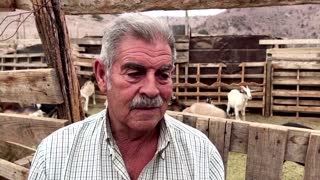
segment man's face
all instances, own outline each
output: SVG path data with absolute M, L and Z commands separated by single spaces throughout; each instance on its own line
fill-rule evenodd
M 111 124 L 115 129 L 127 131 L 133 130 L 136 131 L 146 131 L 151 130 L 156 127 L 156 126 L 163 116 L 167 108 L 168 101 L 170 100 L 172 93 L 172 82 L 171 75 L 173 67 L 172 62 L 172 55 L 171 50 L 168 44 L 160 40 L 153 43 L 148 43 L 132 37 L 125 37 L 119 45 L 117 55 L 111 71 L 111 89 L 107 89 L 108 105 L 109 114 L 111 119 Z

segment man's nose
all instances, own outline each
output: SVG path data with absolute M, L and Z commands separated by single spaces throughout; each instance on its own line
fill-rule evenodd
M 159 95 L 159 91 L 156 79 L 157 78 L 153 75 L 148 75 L 143 82 L 141 89 L 140 88 L 140 93 L 148 96 L 149 97 L 154 97 L 158 95 Z

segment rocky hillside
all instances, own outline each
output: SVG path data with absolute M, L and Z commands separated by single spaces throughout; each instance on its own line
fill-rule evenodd
M 274 37 L 289 38 L 320 38 L 320 5 L 300 5 L 298 6 L 264 7 L 258 8 L 251 8 L 231 9 L 219 14 L 215 16 L 209 16 L 189 17 L 189 23 L 193 34 L 228 35 L 269 35 Z M 66 16 L 70 37 L 77 38 L 87 35 L 92 36 L 102 35 L 104 24 L 108 22 L 113 16 L 111 15 L 83 15 L 79 16 Z M 38 37 L 33 17 L 31 15 L 24 24 L 23 23 L 18 32 L 19 38 L 36 38 Z M 2 32 L 5 27 L 10 21 L 14 20 L 14 17 L 10 17 L 0 25 L 0 40 L 10 37 L 14 33 L 19 23 L 12 23 L 6 31 L 2 34 Z M 185 24 L 185 18 L 170 17 L 162 17 L 163 19 L 171 24 Z M 10 13 L 6 12 L 0 12 L 0 21 L 2 21 L 6 15 L 10 15 L 19 13 L 19 11 Z
M 193 27 L 193 32 L 200 32 L 206 30 L 213 35 L 226 35 L 224 34 L 233 35 L 235 34 L 240 35 L 270 35 L 276 37 L 289 38 L 293 39 L 296 38 L 320 38 L 320 5 L 302 5 L 298 6 L 266 7 L 257 8 L 253 8 L 231 9 L 224 12 L 213 17 L 209 17 L 200 25 Z

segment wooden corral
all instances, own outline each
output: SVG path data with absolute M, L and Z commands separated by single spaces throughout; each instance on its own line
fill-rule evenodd
M 176 97 L 186 105 L 190 105 L 196 102 L 205 102 L 206 98 L 212 98 L 214 104 L 227 104 L 227 95 L 230 90 L 233 89 L 248 85 L 254 92 L 252 93 L 253 99 L 248 102 L 248 107 L 257 108 L 261 109 L 261 112 L 264 116 L 265 102 L 265 88 L 266 66 L 265 62 L 244 62 L 239 65 L 240 73 L 236 74 L 226 74 L 222 73 L 224 68 L 228 68 L 226 65 L 221 63 L 217 64 L 212 63 L 206 64 L 202 63 L 184 64 L 176 64 L 176 69 L 174 77 L 174 93 Z M 251 73 L 253 72 L 262 72 L 260 73 Z
M 25 115 L 9 114 L 0 113 L 0 178 L 2 177 L 7 179 L 22 180 L 27 179 L 29 168 L 35 149 L 41 140 L 56 130 L 68 124 L 69 120 L 40 117 L 33 117 Z M 23 103 L 58 104 L 64 103 L 59 82 L 55 70 L 50 68 L 45 69 L 39 69 L 8 71 L 0 71 L 0 102 L 13 103 Z
M 266 45 L 271 47 L 267 51 L 267 68 L 268 70 L 266 96 L 268 107 L 265 114 L 272 115 L 282 113 L 292 116 L 301 117 L 310 116 L 319 117 L 320 107 L 320 43 L 319 39 L 292 39 L 290 40 L 261 40 L 260 44 Z
M 247 155 L 246 170 L 246 180 L 278 180 L 282 179 L 282 171 L 284 161 L 290 161 L 302 163 L 305 163 L 304 180 L 314 180 L 320 178 L 320 156 L 319 152 L 320 144 L 320 131 L 309 130 L 266 124 L 217 118 L 208 116 L 200 116 L 181 112 L 167 111 L 168 114 L 176 118 L 184 123 L 196 128 L 208 136 L 208 137 L 215 145 L 220 153 L 227 169 L 228 156 L 229 152 L 233 152 L 242 153 Z

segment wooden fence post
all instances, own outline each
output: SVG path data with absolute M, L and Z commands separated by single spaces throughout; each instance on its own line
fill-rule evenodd
M 61 5 L 59 0 L 32 0 L 35 19 L 38 31 L 44 48 L 48 66 L 56 69 L 57 74 L 60 84 L 62 94 L 65 102 L 58 106 L 58 118 L 67 119 L 71 122 L 79 121 L 84 118 L 84 114 L 82 110 L 80 98 L 79 84 L 76 73 L 71 56 L 71 52 L 68 31 L 66 25 L 64 13 L 61 9 Z

